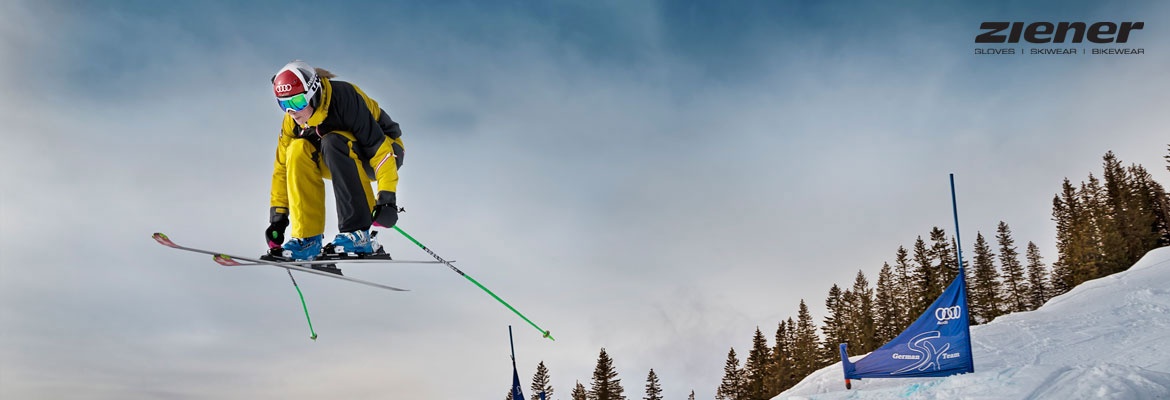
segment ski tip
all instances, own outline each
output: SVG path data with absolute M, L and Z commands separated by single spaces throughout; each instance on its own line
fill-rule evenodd
M 214 261 L 219 264 L 225 266 L 238 266 L 242 264 L 232 259 L 230 256 L 222 254 L 218 254 L 213 257 Z
M 162 233 L 157 232 L 152 235 L 152 238 L 157 242 L 163 245 L 170 247 L 177 247 L 166 235 Z

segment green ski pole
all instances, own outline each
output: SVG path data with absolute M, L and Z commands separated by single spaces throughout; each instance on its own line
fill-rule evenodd
M 416 245 L 429 254 L 438 261 L 442 263 L 477 286 L 513 312 L 536 329 L 541 332 L 543 337 L 555 341 L 555 338 L 552 337 L 550 331 L 542 329 L 508 303 L 470 276 L 466 274 L 422 244 L 396 225 L 393 228 Z
M 291 271 L 286 269 L 293 284 L 297 291 L 303 307 L 310 330 L 311 334 L 310 340 L 315 341 L 318 337 L 313 328 L 307 307 L 303 295 L 291 273 Z

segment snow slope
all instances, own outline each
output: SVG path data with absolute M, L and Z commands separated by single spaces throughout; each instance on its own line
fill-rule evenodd
M 1170 399 L 1170 247 L 1163 247 L 1149 252 L 1128 271 L 1084 283 L 1067 293 L 1054 298 L 1037 310 L 1003 316 L 989 323 L 971 328 L 975 372 L 942 378 L 853 380 L 853 390 L 845 390 L 840 362 L 815 372 L 775 399 Z

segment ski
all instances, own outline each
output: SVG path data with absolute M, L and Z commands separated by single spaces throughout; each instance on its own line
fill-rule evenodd
M 207 250 L 183 246 L 176 244 L 163 233 L 153 233 L 152 238 L 162 245 L 173 248 L 203 254 L 212 255 L 214 261 L 221 265 L 228 266 L 259 265 L 268 265 L 283 268 L 287 270 L 295 270 L 308 273 L 347 281 L 393 291 L 409 291 L 404 289 L 349 277 L 329 272 L 325 272 L 299 265 L 300 263 L 269 261 L 258 258 L 244 257 Z M 326 263 L 335 263 L 341 260 L 333 260 Z M 384 262 L 391 260 L 377 260 Z
M 327 262 L 323 264 L 304 264 L 309 261 L 297 261 L 273 257 L 266 255 L 262 255 L 259 259 L 262 263 L 240 262 L 228 256 L 222 254 L 218 254 L 212 258 L 217 263 L 224 266 L 258 266 L 269 265 L 268 262 L 274 262 L 305 267 L 319 271 L 332 273 L 338 275 L 344 275 L 334 262 Z
M 437 261 L 413 260 L 367 259 L 319 259 L 311 261 L 273 260 L 265 260 L 268 261 L 299 265 L 318 265 L 341 264 L 391 264 L 395 263 L 402 264 L 443 264 Z M 247 266 L 268 265 L 263 263 L 247 262 L 237 262 L 234 266 Z

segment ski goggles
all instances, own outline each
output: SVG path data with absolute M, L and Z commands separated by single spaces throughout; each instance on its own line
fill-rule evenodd
M 277 101 L 280 108 L 285 111 L 299 112 L 309 106 L 309 100 L 304 92 L 287 98 L 277 98 Z

